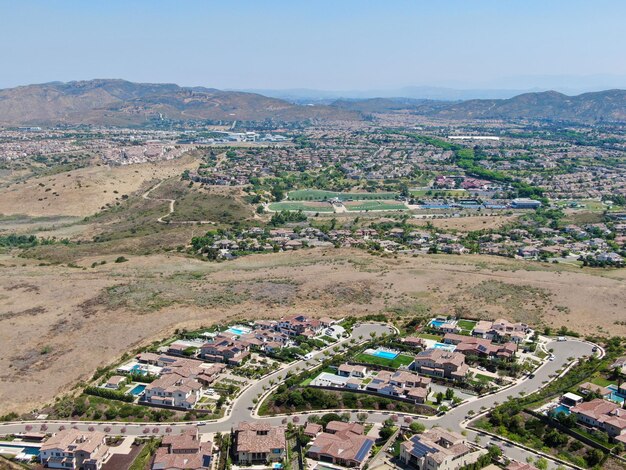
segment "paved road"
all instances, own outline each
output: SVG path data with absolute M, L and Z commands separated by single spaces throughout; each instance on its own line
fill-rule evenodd
M 523 378 L 514 386 L 495 394 L 474 398 L 440 417 L 417 418 L 428 427 L 438 426 L 458 431 L 464 430 L 462 423 L 471 409 L 475 414 L 504 402 L 509 398 L 532 393 L 543 386 L 556 376 L 558 372 L 571 362 L 570 358 L 579 358 L 593 354 L 592 344 L 577 340 L 569 340 L 561 342 L 553 341 L 545 346 L 553 350 L 554 360 L 545 362 L 535 373 L 533 378 Z M 254 412 L 254 400 L 268 389 L 279 384 L 281 379 L 290 371 L 295 372 L 319 363 L 317 359 L 325 355 L 320 351 L 311 359 L 290 364 L 253 384 L 241 393 L 231 410 L 227 410 L 226 416 L 220 420 L 208 422 L 199 426 L 202 433 L 227 432 L 240 421 L 260 420 L 274 424 L 280 424 L 287 420 L 292 421 L 296 416 L 300 423 L 304 423 L 309 415 L 320 415 L 330 411 L 293 414 L 289 416 L 259 417 Z M 91 423 L 71 421 L 49 422 L 34 421 L 26 422 L 0 424 L 0 434 L 18 433 L 26 430 L 39 431 L 44 423 L 47 433 L 74 426 L 80 429 L 95 429 L 114 435 L 144 435 L 178 433 L 182 430 L 196 427 L 196 423 L 143 423 L 139 424 L 119 423 Z M 351 338 L 364 340 L 369 339 L 371 331 L 377 334 L 393 332 L 389 326 L 378 324 L 362 324 L 354 329 L 350 338 L 344 339 L 342 343 L 348 342 Z M 496 444 L 502 447 L 508 457 L 523 461 L 529 455 L 528 451 L 482 436 L 480 440 L 481 445 Z M 383 422 L 395 413 L 369 411 L 368 422 Z M 474 440 L 477 433 L 466 429 L 468 439 Z M 352 419 L 356 420 L 356 412 L 351 412 Z M 557 466 L 550 464 L 550 469 Z

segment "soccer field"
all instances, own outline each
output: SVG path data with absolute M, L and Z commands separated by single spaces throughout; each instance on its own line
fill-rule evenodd
M 283 202 L 277 202 L 269 204 L 269 209 L 273 211 L 296 211 L 300 210 L 308 212 L 333 212 L 334 210 L 330 203 L 314 202 L 293 202 L 285 201 Z
M 348 202 L 344 204 L 348 211 L 357 211 L 380 210 L 407 210 L 407 207 L 402 203 L 391 200 L 376 200 L 374 201 L 352 202 Z

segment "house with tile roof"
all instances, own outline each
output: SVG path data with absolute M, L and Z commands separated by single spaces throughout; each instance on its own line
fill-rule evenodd
M 285 429 L 281 427 L 272 426 L 268 424 L 259 422 L 240 422 L 234 430 L 234 452 L 237 463 L 246 465 L 257 464 L 264 464 L 270 462 L 278 462 L 282 461 L 286 454 L 286 446 Z
M 211 462 L 213 446 L 211 442 L 201 442 L 199 434 L 197 429 L 190 429 L 181 434 L 165 435 L 162 439 L 161 443 L 153 458 L 151 468 L 153 470 L 202 470 L 211 468 Z
M 307 456 L 313 459 L 331 463 L 348 467 L 355 467 L 359 468 L 363 466 L 369 458 L 370 452 L 374 444 L 374 439 L 368 437 L 364 435 L 364 426 L 358 423 L 347 423 L 339 421 L 332 421 L 327 424 L 325 431 L 317 434 L 308 451 Z
M 570 412 L 576 416 L 578 422 L 591 427 L 595 427 L 604 431 L 611 437 L 621 436 L 626 434 L 626 410 L 622 409 L 620 405 L 603 399 L 594 399 L 588 402 L 583 402 L 571 408 Z
M 428 349 L 417 354 L 413 362 L 409 368 L 422 374 L 432 376 L 457 380 L 463 380 L 469 372 L 469 367 L 465 362 L 465 358 L 463 354 L 458 352 L 452 352 L 441 349 Z
M 476 462 L 480 456 L 488 452 L 471 444 L 460 434 L 439 428 L 433 428 L 423 433 L 415 435 L 410 439 L 401 444 L 400 460 L 407 465 L 420 469 L 445 470 L 457 470 L 465 466 Z
M 103 464 L 107 462 L 110 456 L 110 450 L 105 441 L 105 433 L 94 431 L 80 431 L 72 428 L 60 431 L 55 434 L 42 444 L 40 450 L 39 459 L 42 465 L 49 468 L 77 469 L 92 470 L 100 470 Z

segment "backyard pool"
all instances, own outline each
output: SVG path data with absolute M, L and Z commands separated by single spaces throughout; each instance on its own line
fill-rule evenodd
M 242 326 L 236 325 L 238 326 L 234 326 L 227 329 L 226 332 L 239 336 L 250 333 L 251 331 L 250 329 Z
M 430 326 L 434 327 L 435 328 L 440 328 L 443 324 L 447 323 L 447 320 L 437 319 L 435 319 L 430 322 Z
M 607 386 L 607 389 L 611 391 L 611 396 L 610 394 L 609 400 L 613 401 L 617 403 L 623 403 L 625 399 L 622 395 L 618 393 L 618 388 L 616 385 L 612 384 Z
M 141 365 L 140 364 L 136 364 L 132 366 L 131 370 L 130 370 L 132 374 L 145 374 L 148 372 L 144 370 L 143 370 Z
M 146 385 L 141 384 L 137 384 L 129 393 L 130 393 L 135 396 L 137 396 L 141 395 L 144 391 L 146 387 Z
M 568 415 L 570 414 L 570 410 L 569 407 L 566 406 L 561 404 L 553 409 L 552 411 L 555 416 L 559 414 L 560 413 L 565 413 L 563 414 Z
M 438 342 L 433 345 L 432 349 L 440 349 L 445 350 L 451 352 L 455 351 L 456 347 L 455 345 L 440 343 L 439 344 Z
M 382 349 L 377 349 L 372 351 L 368 351 L 370 355 L 377 357 L 379 357 L 385 359 L 393 360 L 394 359 L 398 356 L 399 352 L 395 351 L 388 350 Z
M 0 453 L 4 453 L 17 454 L 21 452 L 27 455 L 38 456 L 41 450 L 37 447 L 26 446 L 20 445 L 6 444 L 2 444 L 0 447 Z

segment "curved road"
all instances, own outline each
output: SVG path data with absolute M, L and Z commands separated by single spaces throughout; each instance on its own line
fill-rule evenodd
M 253 383 L 241 392 L 231 407 L 227 409 L 223 418 L 207 422 L 169 423 L 140 423 L 57 421 L 37 421 L 4 423 L 0 424 L 0 434 L 20 433 L 29 430 L 36 432 L 45 424 L 47 433 L 57 431 L 61 426 L 100 430 L 112 435 L 144 435 L 178 433 L 182 430 L 199 426 L 200 432 L 227 432 L 238 423 L 242 421 L 261 420 L 274 424 L 282 424 L 286 418 L 291 420 L 298 415 L 301 423 L 305 422 L 307 416 L 325 414 L 333 410 L 297 413 L 287 416 L 260 417 L 256 414 L 254 401 L 266 391 L 278 385 L 288 372 L 295 372 L 319 364 L 318 358 L 324 357 L 323 351 L 319 351 L 312 358 L 292 363 Z M 575 359 L 579 359 L 593 354 L 594 345 L 578 340 L 570 339 L 566 341 L 552 341 L 545 346 L 553 350 L 554 360 L 545 362 L 534 374 L 533 378 L 522 378 L 514 385 L 495 394 L 472 398 L 440 417 L 417 417 L 426 427 L 439 426 L 459 432 L 465 431 L 469 440 L 474 440 L 477 434 L 473 431 L 464 429 L 464 422 L 470 410 L 475 415 L 506 401 L 510 397 L 516 397 L 536 391 L 553 379 Z M 394 333 L 390 326 L 379 324 L 363 324 L 354 328 L 350 337 L 340 342 L 344 344 L 353 338 L 358 342 L 367 340 L 372 332 L 378 335 L 385 333 Z M 480 445 L 496 444 L 502 447 L 508 457 L 523 461 L 530 453 L 517 447 L 484 436 L 480 437 Z M 394 414 L 401 416 L 411 416 L 407 413 L 400 413 L 368 411 L 368 421 L 381 423 Z M 356 412 L 352 412 L 352 418 L 356 420 Z M 331 351 L 336 344 L 329 347 Z M 550 468 L 557 467 L 551 463 Z

